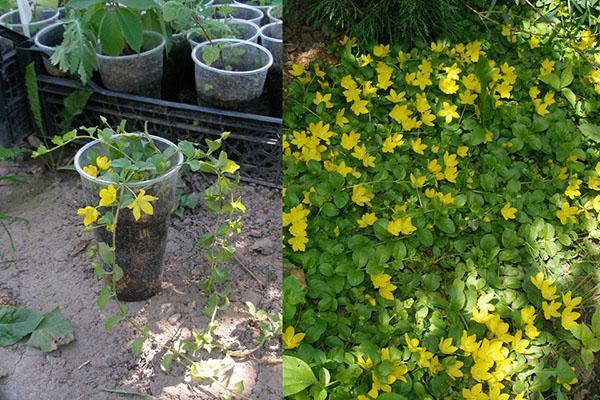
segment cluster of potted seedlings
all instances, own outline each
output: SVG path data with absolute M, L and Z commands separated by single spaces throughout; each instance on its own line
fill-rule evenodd
M 22 12 L 17 8 L 0 16 L 0 24 L 34 39 L 36 46 L 49 56 L 44 62 L 48 73 L 55 76 L 71 76 L 87 83 L 96 69 L 106 89 L 142 96 L 160 98 L 164 71 L 169 63 L 188 63 L 193 68 L 198 103 L 223 108 L 236 108 L 260 97 L 264 89 L 269 70 L 280 77 L 282 52 L 282 6 L 274 0 L 170 0 L 159 4 L 152 0 L 68 0 L 61 11 L 29 2 L 32 17 L 27 25 L 21 22 Z

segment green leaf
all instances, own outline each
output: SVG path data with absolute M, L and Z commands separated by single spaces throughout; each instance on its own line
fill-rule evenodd
M 576 100 L 576 96 L 571 89 L 567 88 L 563 88 L 562 90 L 561 88 L 561 92 L 565 98 L 569 103 L 572 107 L 575 107 L 577 99 Z
M 107 303 L 110 298 L 112 294 L 108 286 L 104 284 L 96 300 L 96 302 L 100 310 L 104 310 L 106 307 Z
M 120 266 L 115 264 L 113 268 L 112 277 L 113 282 L 117 282 L 121 280 L 123 278 L 124 274 L 124 273 L 121 267 Z
M 143 41 L 143 29 L 141 20 L 138 13 L 135 12 L 128 8 L 118 7 L 116 9 L 116 14 L 120 29 L 129 47 L 137 53 L 140 52 Z
M 592 317 L 591 322 L 591 326 L 592 330 L 596 336 L 600 337 L 600 307 L 597 307 Z
M 349 196 L 346 192 L 340 191 L 336 191 L 333 195 L 333 201 L 336 206 L 337 207 L 341 209 L 342 208 L 347 204 L 349 200 Z
M 594 354 L 591 350 L 586 348 L 582 348 L 581 351 L 581 358 L 584 363 L 587 369 L 593 362 L 594 360 Z
M 222 168 L 223 172 L 231 174 L 235 173 L 240 167 L 238 164 L 231 160 L 227 160 L 226 165 Z
M 174 354 L 169 352 L 166 352 L 162 357 L 160 361 L 160 367 L 161 371 L 167 374 L 169 374 L 171 370 L 173 358 L 174 358 Z
M 39 6 L 42 6 L 48 8 L 57 9 L 59 4 L 58 0 L 36 0 L 36 4 Z
M 551 86 L 552 88 L 556 90 L 560 90 L 561 86 L 561 81 L 559 77 L 557 75 L 553 74 L 548 74 L 550 75 L 545 75 L 540 77 L 540 80 L 545 83 Z
M 152 0 L 119 0 L 119 4 L 122 4 L 131 9 L 138 10 L 144 10 L 156 7 L 156 2 Z
M 448 217 L 447 216 L 443 216 L 443 217 L 436 219 L 435 224 L 437 228 L 446 233 L 451 234 L 455 233 L 455 225 L 452 220 Z
M 71 342 L 75 339 L 72 327 L 68 320 L 64 318 L 59 308 L 57 307 L 44 316 L 41 322 L 31 335 L 30 339 L 28 340 L 27 345 L 38 348 L 43 352 L 50 352 L 58 349 L 59 346 L 65 345 Z
M 146 337 L 144 336 L 140 336 L 134 340 L 132 344 L 132 352 L 134 356 L 134 357 L 138 357 L 141 353 L 143 345 L 146 339 Z
M 581 122 L 579 127 L 582 134 L 586 137 L 596 142 L 600 142 L 600 126 L 598 126 L 584 121 L 582 122 Z
M 0 347 L 5 347 L 16 343 L 24 337 L 32 332 L 39 325 L 43 318 L 43 316 L 25 308 L 10 306 L 0 306 Z
M 574 76 L 573 78 L 572 66 L 573 65 L 569 64 L 567 66 L 562 72 L 560 79 L 560 88 L 565 88 L 571 84 L 573 80 Z
M 210 66 L 218 59 L 221 51 L 219 47 L 215 45 L 211 45 L 213 46 L 207 46 L 203 48 L 202 55 L 202 59 L 204 63 Z
M 119 314 L 113 314 L 106 320 L 104 325 L 106 330 L 110 330 L 118 323 L 124 319 L 124 316 L 123 316 Z
M 107 264 L 111 265 L 113 264 L 115 259 L 113 258 L 115 257 L 113 249 L 104 242 L 100 242 L 98 245 L 98 251 L 102 260 Z
M 103 0 L 70 0 L 69 2 L 69 6 L 75 9 L 88 9 L 94 5 L 98 4 L 102 4 L 106 2 Z
M 563 383 L 568 383 L 572 381 L 576 376 L 573 370 L 569 364 L 563 359 L 565 358 L 560 357 L 556 368 L 557 378 Z
M 318 382 L 318 381 L 308 364 L 302 360 L 295 357 L 284 355 L 283 358 L 283 396 L 289 396 L 300 392 L 309 386 Z
M 102 52 L 109 56 L 120 56 L 125 45 L 125 40 L 120 25 L 119 18 L 115 9 L 110 7 L 106 11 L 100 23 L 99 34 L 100 43 Z

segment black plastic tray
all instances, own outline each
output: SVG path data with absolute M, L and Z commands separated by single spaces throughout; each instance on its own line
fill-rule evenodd
M 142 130 L 146 124 L 152 133 L 175 141 L 185 139 L 202 143 L 204 138 L 218 138 L 223 131 L 230 131 L 231 135 L 224 143 L 224 148 L 232 159 L 241 164 L 240 173 L 242 180 L 280 189 L 282 185 L 281 156 L 281 136 L 282 122 L 281 118 L 247 112 L 224 110 L 203 106 L 120 93 L 108 90 L 94 82 L 84 85 L 73 79 L 57 77 L 48 75 L 43 64 L 43 58 L 48 57 L 35 47 L 32 40 L 26 40 L 18 45 L 17 50 L 20 70 L 24 71 L 25 65 L 35 61 L 40 99 L 44 116 L 45 131 L 50 135 L 59 134 L 60 116 L 64 107 L 64 99 L 76 90 L 85 90 L 92 93 L 83 113 L 75 119 L 72 126 L 97 126 L 101 124 L 99 117 L 104 116 L 115 125 L 125 118 L 128 122 L 127 128 L 131 130 Z M 265 98 L 265 96 L 281 96 L 281 85 L 269 85 L 266 94 L 261 100 L 268 109 L 272 109 L 269 103 L 277 105 L 277 99 Z
M 27 99 L 24 72 L 19 66 L 16 49 L 0 52 L 0 146 L 8 147 L 14 145 L 21 144 L 24 138 L 33 133 L 33 129 L 29 114 L 29 108 Z M 0 27 L 0 36 L 10 39 L 14 43 L 18 43 L 21 36 L 1 26 Z

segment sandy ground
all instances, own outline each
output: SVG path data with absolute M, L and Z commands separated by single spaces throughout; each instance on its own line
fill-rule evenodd
M 0 164 L 0 173 L 19 171 L 28 176 L 29 184 L 21 186 L 0 186 L 0 210 L 26 218 L 30 223 L 12 222 L 10 228 L 17 248 L 11 251 L 6 234 L 0 233 L 0 248 L 6 255 L 0 262 L 0 297 L 40 312 L 47 312 L 57 305 L 74 328 L 76 340 L 52 353 L 45 354 L 22 343 L 0 350 L 0 400 L 137 399 L 143 396 L 110 393 L 102 390 L 123 387 L 160 399 L 217 399 L 224 392 L 219 386 L 205 382 L 191 382 L 186 378 L 183 366 L 177 366 L 171 375 L 165 375 L 158 367 L 162 351 L 146 343 L 140 358 L 133 358 L 130 342 L 137 337 L 127 325 L 121 324 L 108 333 L 102 324 L 114 308 L 114 303 L 101 313 L 94 301 L 100 288 L 85 257 L 85 251 L 93 241 L 91 234 L 84 233 L 76 209 L 82 206 L 82 192 L 78 178 L 74 172 L 43 173 L 34 164 L 21 162 Z M 251 185 L 244 185 L 241 192 L 248 210 L 244 218 L 244 233 L 235 241 L 239 257 L 261 282 L 263 287 L 235 262 L 228 265 L 232 289 L 231 306 L 220 316 L 217 334 L 233 349 L 252 346 L 259 333 L 246 312 L 245 300 L 271 313 L 281 312 L 281 206 L 279 192 Z M 164 343 L 179 337 L 190 337 L 190 331 L 200 332 L 208 322 L 201 312 L 208 298 L 198 287 L 198 280 L 209 272 L 196 245 L 196 238 L 211 226 L 211 218 L 199 207 L 171 221 L 164 268 L 164 280 L 161 293 L 146 301 L 129 303 L 130 313 L 139 321 L 150 325 L 153 333 Z M 243 379 L 246 398 L 265 400 L 281 398 L 280 343 L 272 339 L 264 348 L 245 358 L 236 359 L 229 378 L 231 384 Z

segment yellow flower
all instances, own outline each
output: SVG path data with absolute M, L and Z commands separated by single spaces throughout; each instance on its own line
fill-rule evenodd
M 292 68 L 289 72 L 291 75 L 297 77 L 301 75 L 305 72 L 305 66 L 303 65 L 298 64 L 294 64 L 293 63 Z
M 391 117 L 397 122 L 402 124 L 409 120 L 412 113 L 407 107 L 406 105 L 395 105 L 389 115 Z
M 507 220 L 514 219 L 516 218 L 516 214 L 518 210 L 516 208 L 512 207 L 510 202 L 506 202 L 501 210 L 501 213 L 504 219 Z
M 529 45 L 531 49 L 535 49 L 535 48 L 539 47 L 540 41 L 535 35 L 531 35 L 530 39 L 529 40 Z
M 424 154 L 424 150 L 428 147 L 426 144 L 422 144 L 421 142 L 421 138 L 416 138 L 418 139 L 413 140 L 411 144 L 411 146 L 413 150 L 415 153 L 423 155 Z
M 469 148 L 466 146 L 459 146 L 457 149 L 457 154 L 461 157 L 466 157 L 468 153 Z
M 512 347 L 514 351 L 520 354 L 527 354 L 528 352 L 529 340 L 525 339 L 522 338 L 523 333 L 521 330 L 517 330 L 515 334 L 512 339 Z
M 456 81 L 449 78 L 444 78 L 439 81 L 439 87 L 441 91 L 447 94 L 453 94 L 457 92 L 459 88 L 459 87 L 456 83 Z
M 532 324 L 530 324 L 525 326 L 525 332 L 526 336 L 532 339 L 534 339 L 540 335 L 540 333 L 536 326 Z
M 565 225 L 569 222 L 576 222 L 577 220 L 575 217 L 579 212 L 577 208 L 575 207 L 571 207 L 568 202 L 564 202 L 562 205 L 561 209 L 556 212 L 556 216 L 560 219 L 561 224 Z
M 336 114 L 336 125 L 342 127 L 350 121 L 344 116 L 345 110 L 345 108 L 341 108 L 343 109 L 338 110 Z
M 506 37 L 508 41 L 512 43 L 516 43 L 517 39 L 515 35 L 513 33 L 510 26 L 508 25 L 504 25 L 503 23 L 502 27 L 501 34 Z
M 415 177 L 411 172 L 410 177 L 410 179 L 411 183 L 414 188 L 422 188 L 426 181 L 426 177 L 425 176 Z
M 353 149 L 359 142 L 360 138 L 360 134 L 355 132 L 351 132 L 347 134 L 342 134 L 341 141 L 341 145 L 344 149 L 349 150 Z
M 462 393 L 464 400 L 488 400 L 488 396 L 484 393 L 483 392 L 483 388 L 481 383 L 479 383 L 470 388 L 471 389 L 464 388 L 462 389 Z
M 288 242 L 292 247 L 293 251 L 297 252 L 298 251 L 305 251 L 306 247 L 306 243 L 308 243 L 308 238 L 305 236 L 294 236 L 288 240 Z
M 557 311 L 561 306 L 560 302 L 551 301 L 550 303 L 543 301 L 542 303 L 542 307 L 544 315 L 545 320 L 549 320 L 552 318 L 556 318 L 561 316 L 561 313 Z
M 288 326 L 282 336 L 283 344 L 284 349 L 293 349 L 298 347 L 305 336 L 305 333 L 295 333 L 295 328 L 292 326 Z
M 490 388 L 489 395 L 489 400 L 509 400 L 509 394 L 505 393 L 501 393 L 501 386 L 494 386 L 496 387 Z
M 151 195 L 146 195 L 145 189 L 140 189 L 137 196 L 127 208 L 131 210 L 133 214 L 136 221 L 140 219 L 142 212 L 148 215 L 153 215 L 153 207 L 151 203 L 159 198 Z
M 88 226 L 94 222 L 99 218 L 100 214 L 95 207 L 87 206 L 85 208 L 81 208 L 77 210 L 77 215 L 83 217 L 83 220 L 84 226 Z
M 467 105 L 473 105 L 478 96 L 476 93 L 473 93 L 467 90 L 459 94 L 459 98 L 462 104 Z
M 459 80 L 459 75 L 462 70 L 458 67 L 456 63 L 449 67 L 444 67 L 444 70 L 447 74 L 447 78 L 451 79 L 452 80 Z
M 388 55 L 390 51 L 390 46 L 388 45 L 378 44 L 380 45 L 375 46 L 373 50 L 373 54 L 378 57 L 384 57 Z
M 373 194 L 365 187 L 361 185 L 354 185 L 353 188 L 352 201 L 359 206 L 363 206 L 371 203 L 369 202 L 374 198 L 374 194 Z
M 463 362 L 459 361 L 455 361 L 453 364 L 446 368 L 446 372 L 450 377 L 454 381 L 456 377 L 457 378 L 463 377 L 463 373 L 460 369 L 464 364 Z
M 575 308 L 576 307 L 580 305 L 583 299 L 579 296 L 572 299 L 572 293 L 573 292 L 569 291 L 566 293 L 562 294 L 562 299 L 565 307 Z
M 380 274 L 369 275 L 375 289 L 379 289 L 379 293 L 382 298 L 389 300 L 393 300 L 393 291 L 398 287 L 390 283 L 391 276 L 387 274 L 384 273 Z
M 399 93 L 398 93 L 393 89 L 391 89 L 389 93 L 386 97 L 389 101 L 395 104 L 395 103 L 399 103 L 405 101 L 405 92 L 403 91 Z
M 573 307 L 565 307 L 562 312 L 561 319 L 561 323 L 564 329 L 569 329 L 578 325 L 575 321 L 582 315 L 580 313 L 573 311 Z
M 484 141 L 486 143 L 492 142 L 494 137 L 493 133 L 489 131 L 488 131 L 485 136 Z
M 531 283 L 542 293 L 542 297 L 547 300 L 553 300 L 559 297 L 555 295 L 556 291 L 556 287 L 554 285 L 554 281 L 550 279 L 544 279 L 544 275 L 542 272 L 538 272 L 535 277 L 530 277 Z
M 356 46 L 357 42 L 357 38 L 351 37 L 353 38 L 350 38 L 346 35 L 344 35 L 344 36 L 339 42 L 340 45 L 343 46 L 347 44 L 351 47 L 352 47 Z
M 357 88 L 357 84 L 351 75 L 346 75 L 341 79 L 340 83 L 341 87 L 342 87 L 349 90 Z
M 454 199 L 451 193 L 438 193 L 437 196 L 442 205 L 449 205 L 454 203 Z
M 571 199 L 575 199 L 575 198 L 580 196 L 582 194 L 579 190 L 582 180 L 578 179 L 571 179 L 568 186 L 564 193 L 565 193 L 565 195 Z
M 96 164 L 99 168 L 101 170 L 108 170 L 110 166 L 110 160 L 105 156 L 101 156 L 96 158 Z
M 389 222 L 387 227 L 387 231 L 394 236 L 398 236 L 401 232 L 405 235 L 409 235 L 413 233 L 413 232 L 417 230 L 412 223 L 411 217 L 400 217 L 402 218 L 392 220 L 394 221 Z
M 370 64 L 373 60 L 371 56 L 367 54 L 367 55 L 364 54 L 360 56 L 360 66 L 363 67 L 364 67 Z
M 589 177 L 587 183 L 589 188 L 596 191 L 600 191 L 600 178 L 593 177 Z
M 327 108 L 331 108 L 333 107 L 333 103 L 331 101 L 332 96 L 331 93 L 330 93 L 323 95 L 319 92 L 317 92 L 313 101 L 314 104 L 317 105 L 321 104 L 323 102 L 325 103 L 325 107 Z
M 373 225 L 377 220 L 378 219 L 374 213 L 366 213 L 361 216 L 361 218 L 357 220 L 358 226 L 361 228 L 365 228 L 365 227 Z
M 394 152 L 395 148 L 400 146 L 404 144 L 403 135 L 401 134 L 394 134 L 390 136 L 386 138 L 386 139 L 382 145 L 382 152 L 386 153 L 390 153 Z
M 351 111 L 356 115 L 366 114 L 369 112 L 367 108 L 368 100 L 364 100 L 356 99 L 351 107 Z
M 330 124 L 324 124 L 323 121 L 319 121 L 316 123 L 309 123 L 309 130 L 315 137 L 320 139 L 329 144 L 330 138 L 336 135 L 336 133 L 330 130 Z
M 441 338 L 438 347 L 441 352 L 448 355 L 454 353 L 457 349 L 458 351 L 458 347 L 452 345 L 452 338 L 447 338 L 445 339 Z
M 438 116 L 445 118 L 445 120 L 446 124 L 447 124 L 451 123 L 454 118 L 459 118 L 459 114 L 457 112 L 457 106 L 453 104 L 449 104 L 448 102 L 443 102 L 442 107 L 442 109 L 438 112 Z
M 405 333 L 404 337 L 406 341 L 409 351 L 414 352 L 419 352 L 424 350 L 424 348 L 420 347 L 419 346 L 419 341 L 417 338 L 411 339 L 408 335 L 408 333 Z
M 425 196 L 428 198 L 433 199 L 436 195 L 436 193 L 435 189 L 431 188 L 427 188 L 425 191 Z
M 357 362 L 361 368 L 362 368 L 365 370 L 369 369 L 373 367 L 373 362 L 371 358 L 369 357 L 368 356 L 366 360 L 360 355 L 358 356 L 357 357 Z
M 83 167 L 84 172 L 89 175 L 93 177 L 97 177 L 98 173 L 98 171 L 97 167 L 93 165 L 88 165 L 90 166 Z
M 104 188 L 99 191 L 99 195 L 100 199 L 99 206 L 107 206 L 111 205 L 116 202 L 117 197 L 117 193 L 115 187 L 111 184 L 106 188 Z
M 306 209 L 305 210 L 301 203 L 297 206 L 292 208 L 289 213 L 283 213 L 282 218 L 282 223 L 283 227 L 288 225 L 298 223 L 296 222 L 304 220 L 310 214 L 310 210 Z
M 521 309 L 521 319 L 523 323 L 527 325 L 531 325 L 535 323 L 536 313 L 535 314 L 535 309 L 533 306 L 529 306 Z
M 478 350 L 479 346 L 479 343 L 477 342 L 477 338 L 475 334 L 469 336 L 467 331 L 463 329 L 463 331 L 460 343 L 460 349 L 464 351 L 462 352 L 469 353 L 474 353 Z
M 554 70 L 555 61 L 551 61 L 546 58 L 542 63 L 540 69 L 540 75 L 543 76 L 551 74 Z
M 439 41 L 437 42 L 431 42 L 431 43 L 430 47 L 433 52 L 438 53 L 442 52 L 444 50 L 445 46 L 443 42 Z

